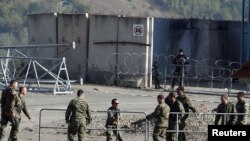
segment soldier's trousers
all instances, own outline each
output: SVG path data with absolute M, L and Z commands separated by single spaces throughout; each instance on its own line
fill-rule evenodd
M 70 122 L 68 126 L 68 140 L 71 141 L 75 141 L 76 135 L 77 133 L 78 135 L 78 141 L 85 141 L 85 134 L 86 126 L 86 122 L 87 121 L 83 120 L 78 119 L 80 120 L 70 121 Z
M 163 138 L 166 139 L 166 133 L 167 127 L 154 127 L 153 135 L 152 138 L 153 136 L 153 141 L 161 141 Z
M 112 131 L 117 137 L 118 141 L 123 141 L 119 132 L 115 130 L 113 130 L 117 128 L 117 125 L 108 125 L 107 129 L 108 129 L 106 132 L 107 139 L 105 140 L 110 141 L 112 140 Z
M 186 141 L 187 140 L 186 137 L 186 133 L 184 132 L 180 132 L 179 135 L 179 140 L 182 141 Z M 186 128 L 186 123 L 184 120 L 182 123 L 181 121 L 179 128 L 180 130 L 184 130 L 185 126 Z
M 153 80 L 155 87 L 155 89 L 161 88 L 160 85 L 159 75 L 155 75 L 153 76 Z
M 177 133 L 172 131 L 173 132 L 168 132 L 167 135 L 167 141 L 186 141 L 186 136 L 184 132 L 179 132 L 178 135 L 178 139 L 177 137 Z M 177 124 L 176 126 L 176 122 L 172 122 L 169 126 L 168 130 L 176 130 Z M 179 124 L 178 127 L 179 125 L 179 130 L 183 130 L 186 125 L 184 124 Z
M 177 141 L 176 132 L 172 131 L 171 132 L 167 132 L 167 136 L 166 141 Z M 171 124 L 169 124 L 168 130 L 176 130 L 176 122 L 171 122 Z
M 8 122 L 10 122 L 12 127 L 10 133 L 8 141 L 17 141 L 18 137 L 19 126 L 21 119 L 17 118 L 12 118 L 14 119 L 7 117 L 9 116 L 2 115 L 0 131 L 0 141 L 3 141 L 4 137 L 4 135 L 5 131 L 4 131 L 7 126 Z
M 173 78 L 171 86 L 173 89 L 176 83 L 177 80 L 179 82 L 179 86 L 183 86 L 182 81 L 183 77 L 182 79 L 182 73 L 180 72 L 174 72 L 173 74 Z

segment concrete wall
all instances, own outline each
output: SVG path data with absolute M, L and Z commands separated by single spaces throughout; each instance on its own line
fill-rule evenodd
M 149 56 L 151 52 L 151 47 L 145 44 L 150 44 L 149 38 L 149 34 L 146 34 L 153 28 L 148 28 L 151 26 L 148 18 L 134 18 L 111 16 L 95 15 L 91 15 L 90 18 L 89 46 L 88 71 L 88 81 L 90 82 L 122 85 L 129 86 L 135 85 L 137 86 L 141 85 L 148 86 L 150 80 L 148 75 L 150 74 L 148 66 L 152 63 Z M 138 24 L 143 25 L 144 36 L 133 36 L 133 25 Z
M 179 48 L 183 48 L 186 54 L 191 58 L 199 60 L 204 58 L 223 59 L 235 61 L 239 61 L 239 51 L 241 31 L 241 23 L 232 21 L 213 21 L 209 20 L 187 19 L 188 20 L 171 19 L 155 18 L 154 22 L 155 26 L 154 27 L 154 54 L 163 54 L 167 55 L 176 54 Z
M 212 67 L 216 65 L 210 62 L 217 60 L 233 61 L 238 62 L 240 61 L 240 49 L 241 39 L 240 41 L 241 33 L 241 23 L 232 21 L 217 21 L 194 19 L 172 19 L 154 18 L 154 42 L 153 46 L 154 50 L 154 61 L 160 62 L 160 66 L 164 66 L 160 70 L 163 75 L 166 67 L 164 67 L 167 63 L 171 63 L 174 57 L 168 55 L 174 55 L 178 53 L 178 48 L 183 48 L 185 53 L 189 58 L 201 61 L 203 60 L 202 64 L 206 64 Z M 167 69 L 168 73 L 174 70 L 174 66 Z M 244 46 L 244 50 L 246 50 L 247 40 L 245 40 Z M 247 54 L 243 54 L 244 58 Z M 245 34 L 245 39 L 247 39 L 246 36 Z M 161 57 L 165 56 L 166 58 Z
M 77 80 L 85 77 L 87 67 L 87 55 L 88 33 L 88 19 L 85 14 L 59 14 L 55 17 L 54 14 L 33 14 L 28 16 L 29 28 L 28 26 L 29 40 L 29 44 L 71 44 L 74 40 L 76 44 L 76 49 L 70 48 L 47 48 L 43 49 L 39 48 L 33 50 L 31 55 L 36 57 L 55 58 L 60 57 L 58 58 L 66 57 L 66 61 L 70 79 Z M 51 68 L 56 62 L 51 61 L 47 61 L 46 67 Z
M 68 68 L 70 78 L 73 79 L 79 80 L 81 76 L 84 80 L 85 77 L 87 65 L 87 55 L 88 35 L 88 19 L 86 15 L 84 14 L 61 14 L 63 15 L 58 15 L 58 43 L 61 44 L 71 44 L 74 40 L 76 44 L 76 49 L 68 48 L 59 48 L 58 51 L 58 56 L 59 58 L 66 57 L 66 61 Z
M 87 79 L 89 82 L 98 83 L 103 83 L 112 85 L 115 81 L 115 75 L 116 53 L 116 44 L 112 44 L 102 43 L 108 41 L 112 42 L 117 40 L 117 17 L 115 16 L 92 16 L 91 14 L 90 18 L 90 22 L 89 39 L 89 47 L 88 68 L 88 75 Z
M 29 26 L 29 44 L 66 43 L 76 42 L 76 49 L 69 48 L 51 49 L 36 49 L 32 55 L 42 57 L 66 57 L 70 78 L 77 80 L 81 77 L 87 81 L 93 83 L 126 86 L 151 86 L 152 78 L 151 69 L 152 61 L 158 61 L 162 67 L 171 62 L 174 56 L 169 56 L 177 53 L 179 48 L 183 48 L 187 56 L 193 59 L 200 60 L 206 59 L 240 61 L 240 40 L 241 26 L 240 22 L 226 21 L 218 21 L 191 19 L 174 19 L 152 18 L 125 17 L 101 15 L 90 15 L 88 19 L 85 14 L 59 14 L 57 17 L 52 14 L 37 14 L 28 16 Z M 142 36 L 134 36 L 134 25 L 142 25 L 144 33 Z M 245 35 L 244 50 L 246 50 L 247 40 L 247 35 Z M 165 72 L 165 66 L 159 69 L 163 75 Z M 172 72 L 173 68 L 168 69 Z M 244 57 L 247 57 L 245 52 Z
M 29 44 L 55 44 L 57 43 L 56 22 L 56 16 L 55 16 L 52 14 L 31 14 L 33 15 L 28 15 L 28 38 Z M 52 49 L 42 49 L 36 48 L 38 49 L 32 49 L 32 54 L 30 54 L 31 56 L 40 57 L 48 57 L 50 58 L 57 57 L 57 50 L 56 48 Z

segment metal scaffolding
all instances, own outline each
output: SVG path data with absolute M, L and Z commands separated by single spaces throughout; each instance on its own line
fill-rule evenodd
M 24 85 L 26 85 L 29 91 L 46 92 L 53 93 L 54 95 L 59 94 L 63 94 L 74 93 L 71 89 L 71 85 L 66 64 L 66 60 L 65 57 L 61 58 L 52 58 L 32 57 L 19 50 L 27 50 L 39 48 L 52 48 L 71 47 L 71 44 L 47 44 L 43 45 L 38 45 L 16 46 L 0 46 L 1 53 L 0 62 L 0 87 L 7 86 L 9 81 L 13 79 L 17 80 Z M 73 41 L 73 48 L 75 48 L 74 43 Z M 55 86 L 51 88 L 51 84 Z M 33 84 L 36 84 L 35 88 Z M 42 87 L 42 83 L 44 87 Z

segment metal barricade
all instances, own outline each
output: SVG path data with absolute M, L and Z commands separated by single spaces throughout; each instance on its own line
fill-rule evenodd
M 62 129 L 66 130 L 68 128 L 66 127 L 50 126 L 43 126 L 42 124 L 43 116 L 43 112 L 47 111 L 51 111 L 55 112 L 56 111 L 60 111 L 65 113 L 66 109 L 49 109 L 43 108 L 45 109 L 41 109 L 39 115 L 39 141 L 41 141 L 41 129 Z M 134 129 L 122 129 L 117 126 L 116 125 L 116 129 L 99 128 L 87 128 L 88 131 L 98 130 L 99 131 L 116 131 L 116 141 L 118 141 L 117 134 L 120 131 L 134 131 Z M 149 141 L 149 133 L 148 122 L 149 121 L 145 120 L 144 127 L 145 125 L 145 129 L 143 130 L 137 130 L 137 132 L 143 132 L 145 141 Z M 119 113 L 137 115 L 139 115 L 146 119 L 146 112 L 141 112 L 125 111 L 119 111 Z M 91 113 L 102 113 L 115 112 L 113 111 L 98 111 L 94 110 L 96 111 L 91 111 Z
M 196 134 L 206 134 L 208 133 L 208 125 L 214 125 L 215 116 L 217 115 L 221 116 L 220 119 L 221 124 L 218 123 L 218 125 L 225 125 L 227 124 L 225 118 L 226 120 L 227 116 L 235 116 L 235 121 L 237 120 L 237 116 L 239 115 L 243 115 L 247 116 L 247 122 L 249 126 L 250 122 L 250 113 L 190 113 L 186 113 L 172 112 L 169 114 L 176 114 L 176 130 L 167 130 L 167 132 L 171 133 L 176 132 L 176 137 L 178 140 L 180 132 L 181 133 Z M 180 122 L 178 118 L 178 115 L 182 114 L 181 115 L 187 114 L 193 117 L 189 117 L 186 122 L 189 122 L 189 124 L 182 130 L 179 128 L 180 124 Z M 190 122 L 194 122 L 197 123 L 197 130 L 190 130 L 188 126 L 190 126 L 191 123 Z M 192 140 L 197 140 L 202 141 L 202 138 L 201 136 L 196 136 L 192 135 L 193 137 L 197 137 L 197 138 L 192 138 Z M 213 118 L 210 117 L 210 119 L 208 118 L 203 118 L 206 116 L 213 116 Z M 207 139 L 207 135 L 206 136 L 202 136 L 205 138 L 203 139 L 204 141 Z M 194 117 L 197 117 L 197 119 L 191 120 L 190 119 Z M 202 128 L 202 124 L 204 127 L 204 129 L 199 129 Z M 202 120 L 206 121 L 204 122 L 206 123 L 202 123 Z M 221 119 L 224 118 L 224 120 Z M 149 131 L 152 132 L 152 130 Z M 198 137 L 200 138 L 198 139 L 197 139 Z M 224 121 L 223 123 L 221 122 Z
M 226 116 L 232 115 L 236 116 L 235 118 L 236 120 L 238 115 L 246 115 L 248 120 L 248 124 L 250 124 L 250 113 L 245 113 L 247 114 L 241 113 L 190 113 L 184 113 L 172 112 L 168 114 L 176 114 L 176 129 L 174 130 L 167 130 L 168 133 L 172 133 L 175 132 L 176 134 L 176 138 L 178 138 L 180 133 L 186 133 L 189 135 L 191 135 L 193 140 L 197 139 L 198 140 L 202 141 L 203 139 L 204 141 L 207 139 L 207 135 L 204 135 L 208 133 L 208 125 L 214 125 L 214 120 L 216 115 L 219 115 L 225 119 L 226 119 Z M 66 109 L 42 109 L 40 110 L 39 121 L 39 141 L 41 141 L 41 129 L 67 129 L 66 127 L 50 126 L 43 126 L 42 123 L 42 113 L 45 111 L 61 111 L 65 113 Z M 145 141 L 150 141 L 150 133 L 154 132 L 150 129 L 150 125 L 148 121 L 146 120 L 145 124 L 144 122 L 145 129 L 143 130 L 137 131 L 139 132 L 143 132 Z M 179 128 L 180 124 L 178 117 L 181 113 L 181 115 L 186 114 L 190 115 L 189 116 L 186 121 L 187 122 L 187 126 L 182 130 Z M 96 130 L 103 131 L 113 130 L 117 132 L 122 131 L 134 131 L 134 129 L 122 129 L 117 126 L 117 128 L 116 129 L 98 128 L 87 128 L 88 131 Z M 134 114 L 140 115 L 146 118 L 146 113 L 142 112 L 118 111 L 121 113 L 125 113 L 130 114 L 136 115 Z M 105 113 L 110 112 L 112 111 L 92 111 L 92 113 Z M 190 128 L 195 125 L 190 125 L 192 124 L 196 124 L 194 129 L 190 130 L 189 128 Z M 191 134 L 204 134 L 203 136 L 193 135 Z M 224 123 L 219 124 L 221 125 L 225 125 L 226 123 L 224 119 Z M 117 141 L 117 137 L 116 135 L 116 139 Z

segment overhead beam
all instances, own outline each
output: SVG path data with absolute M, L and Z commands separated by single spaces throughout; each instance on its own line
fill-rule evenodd
M 25 49 L 29 48 L 27 49 L 34 48 L 54 48 L 69 47 L 73 47 L 73 49 L 75 45 L 74 41 L 72 44 L 47 44 L 31 45 L 23 45 L 7 46 L 0 46 L 0 49 Z

